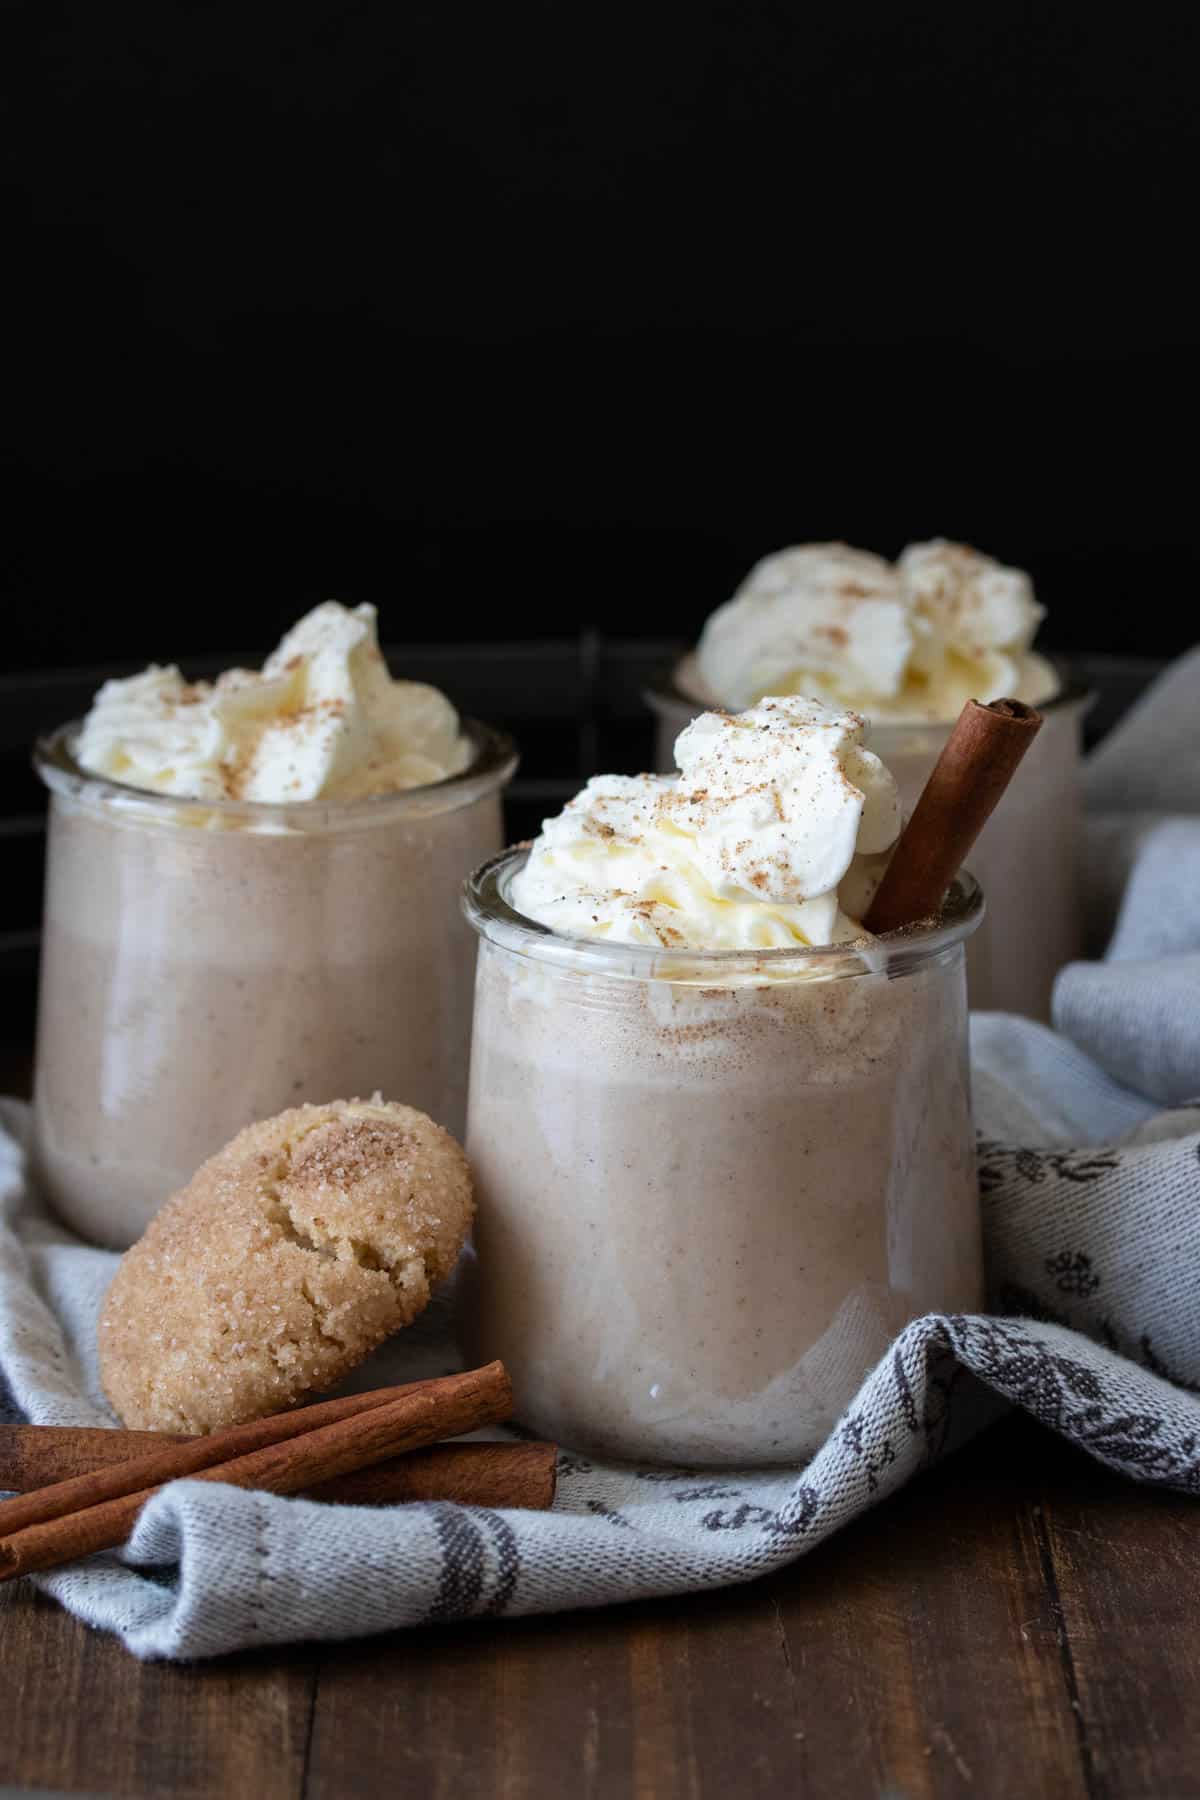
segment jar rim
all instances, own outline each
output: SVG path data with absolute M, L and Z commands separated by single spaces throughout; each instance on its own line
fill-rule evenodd
M 679 682 L 679 672 L 695 655 L 694 647 L 686 651 L 658 680 L 649 683 L 642 689 L 642 697 L 651 710 L 661 715 L 667 708 L 688 707 L 698 711 L 720 709 L 720 703 L 714 700 L 704 700 L 686 690 Z M 1065 711 L 1078 707 L 1081 712 L 1089 710 L 1099 697 L 1097 689 L 1089 684 L 1066 658 L 1048 654 L 1043 658 L 1054 670 L 1061 684 L 1054 695 L 1036 703 L 1037 710 L 1043 714 Z M 947 734 L 956 721 L 914 717 L 894 718 L 872 715 L 869 708 L 856 706 L 850 709 L 862 715 L 869 723 L 871 744 L 880 741 L 880 734 L 926 732 L 935 735 Z
M 530 843 L 512 846 L 481 863 L 462 885 L 462 907 L 467 920 L 482 939 L 519 955 L 580 973 L 706 986 L 751 985 L 797 976 L 843 979 L 868 974 L 903 975 L 945 956 L 975 931 L 984 914 L 986 902 L 979 882 L 964 868 L 955 878 L 937 921 L 850 943 L 758 949 L 676 949 L 563 935 L 517 911 L 508 899 L 508 886 L 531 852 Z
M 476 751 L 468 768 L 431 783 L 346 801 L 328 797 L 286 803 L 178 796 L 142 788 L 87 770 L 79 763 L 74 750 L 83 721 L 72 720 L 36 740 L 32 759 L 36 773 L 52 793 L 89 803 L 114 805 L 126 816 L 169 823 L 173 815 L 210 815 L 213 825 L 264 831 L 328 830 L 336 826 L 372 825 L 399 815 L 424 816 L 454 810 L 506 784 L 519 764 L 519 752 L 507 732 L 464 716 L 459 725 Z

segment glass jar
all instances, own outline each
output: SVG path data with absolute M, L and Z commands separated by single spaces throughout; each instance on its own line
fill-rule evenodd
M 420 1108 L 458 1134 L 463 1124 L 472 981 L 472 942 L 455 902 L 465 872 L 502 842 L 501 795 L 517 759 L 505 735 L 466 721 L 477 754 L 467 771 L 428 786 L 353 802 L 313 801 L 281 805 L 184 800 L 132 788 L 82 771 L 72 752 L 77 726 L 66 726 L 36 747 L 35 766 L 51 792 L 34 1101 L 34 1155 L 41 1182 L 64 1220 L 90 1240 L 122 1248 L 135 1240 L 165 1199 L 242 1126 L 302 1101 L 383 1094 Z
M 1083 954 L 1080 879 L 1082 820 L 1082 721 L 1095 696 L 1071 681 L 1067 670 L 1059 668 L 1062 686 L 1057 696 L 1039 705 L 1044 723 L 1019 772 L 971 853 L 971 863 L 988 897 L 987 920 L 967 947 L 969 1001 L 973 1009 L 1008 1011 L 1047 1021 L 1054 978 L 1060 968 Z M 952 724 L 869 722 L 867 746 L 882 758 L 897 780 L 904 812 L 910 813 L 950 733 Z M 677 736 L 705 707 L 674 682 L 646 692 L 645 698 L 656 716 L 656 769 L 670 774 L 675 768 L 673 749 Z M 688 658 L 678 668 L 679 682 L 695 676 Z
M 519 1419 L 535 1431 L 583 1451 L 639 1461 L 739 1465 L 793 1462 L 812 1453 L 902 1326 L 929 1310 L 975 1310 L 982 1301 L 980 1223 L 969 1097 L 963 945 L 984 910 L 977 883 L 961 875 L 938 928 L 849 947 L 741 952 L 678 952 L 559 937 L 515 912 L 507 900 L 511 879 L 528 852 L 511 851 L 484 865 L 466 886 L 465 910 L 480 937 L 467 1140 L 478 1192 L 477 1234 L 460 1293 L 460 1324 L 472 1359 L 502 1357 L 513 1378 Z

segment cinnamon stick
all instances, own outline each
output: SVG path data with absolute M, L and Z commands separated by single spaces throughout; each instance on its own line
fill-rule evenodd
M 456 1445 L 439 1445 L 320 1484 L 310 1495 L 315 1500 L 355 1505 L 375 1505 L 422 1501 L 443 1501 L 494 1508 L 550 1509 L 556 1493 L 558 1451 L 554 1444 L 541 1442 L 504 1443 L 484 1442 Z
M 171 1480 L 192 1474 L 213 1465 L 389 1403 L 411 1389 L 394 1387 L 332 1400 L 245 1423 L 208 1436 L 171 1441 L 168 1447 L 152 1448 L 134 1459 L 51 1485 L 17 1499 L 0 1502 L 0 1537 Z
M 307 1489 L 311 1497 L 327 1503 L 384 1505 L 418 1501 L 443 1501 L 496 1508 L 548 1509 L 555 1494 L 557 1451 L 553 1444 L 488 1442 L 437 1445 Z M 26 1492 L 124 1462 L 154 1449 L 189 1441 L 169 1434 L 115 1429 L 0 1424 L 0 1491 Z
M 1032 707 L 1013 699 L 997 699 L 986 706 L 973 699 L 966 704 L 901 835 L 884 876 L 863 921 L 867 930 L 880 935 L 936 914 L 947 891 L 1040 729 L 1042 718 Z
M 162 1483 L 181 1475 L 289 1495 L 312 1485 L 374 1465 L 409 1449 L 498 1422 L 512 1413 L 511 1383 L 501 1363 L 398 1390 L 380 1390 L 394 1397 L 308 1430 L 229 1456 L 228 1440 L 251 1427 L 154 1451 L 147 1456 L 5 1503 L 4 1509 L 28 1508 L 40 1498 L 78 1489 L 88 1483 L 128 1481 L 138 1466 L 156 1465 L 163 1473 L 137 1491 L 122 1491 L 118 1496 L 64 1514 L 53 1510 L 57 1502 L 41 1498 L 41 1510 L 51 1507 L 51 1517 L 0 1537 L 0 1582 L 124 1543 L 142 1507 Z M 207 1466 L 196 1466 L 196 1455 L 203 1447 L 219 1446 Z M 322 1411 L 322 1406 L 283 1416 L 290 1421 Z M 324 1408 L 345 1405 L 345 1402 L 324 1402 Z

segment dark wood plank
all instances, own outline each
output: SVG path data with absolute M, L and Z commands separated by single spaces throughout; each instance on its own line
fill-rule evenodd
M 301 1793 L 314 1687 L 313 1664 L 307 1655 L 243 1656 L 191 1667 L 138 1663 L 111 1637 L 88 1630 L 23 1581 L 0 1591 L 0 1783 L 115 1796 L 172 1796 L 172 1800 L 208 1800 L 216 1795 L 248 1800 L 293 1800 Z
M 340 1649 L 321 1670 L 305 1800 L 416 1793 L 432 1800 L 577 1796 L 584 1800 L 607 1796 L 760 1796 L 796 1793 L 799 1768 L 793 1688 L 771 1595 L 761 1586 L 651 1605 L 420 1633 Z
M 1023 1422 L 1007 1422 L 936 1471 L 915 1481 L 878 1514 L 865 1517 L 778 1584 L 781 1616 L 797 1681 L 807 1790 L 830 1800 L 868 1795 L 1010 1797 L 1068 1800 L 1086 1794 L 1077 1736 L 1033 1514 L 1034 1491 L 1025 1447 L 1031 1431 Z
M 1057 1472 L 1039 1520 L 1052 1561 L 1068 1665 L 1094 1797 L 1099 1800 L 1157 1800 L 1200 1794 L 1200 1510 L 1194 1497 L 1138 1490 L 1114 1477 L 1098 1479 L 1079 1455 Z

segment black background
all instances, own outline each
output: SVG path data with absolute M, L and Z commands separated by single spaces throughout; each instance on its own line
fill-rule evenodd
M 1050 611 L 1049 644 L 1162 656 L 1193 638 L 1194 536 L 1196 53 L 1194 10 L 952 5 L 654 4 L 303 4 L 245 7 L 45 0 L 6 12 L 9 194 L 4 310 L 11 378 L 3 590 L 11 668 L 264 647 L 307 605 L 326 596 L 378 602 L 388 641 L 606 633 L 689 636 L 759 553 L 789 541 L 838 535 L 892 554 L 909 538 L 945 531 L 1031 568 Z

